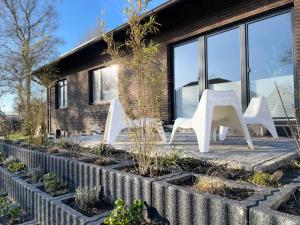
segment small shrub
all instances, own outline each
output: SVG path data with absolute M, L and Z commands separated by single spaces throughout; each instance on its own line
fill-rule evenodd
M 256 172 L 252 177 L 250 180 L 250 183 L 258 185 L 271 186 L 271 175 L 267 173 L 260 172 Z
M 10 164 L 15 163 L 20 161 L 18 160 L 12 156 L 10 156 L 4 160 L 3 163 L 7 168 L 9 165 Z
M 98 155 L 101 156 L 108 156 L 112 154 L 112 152 L 114 149 L 113 147 L 107 144 L 104 144 L 102 143 L 98 145 L 93 147 L 92 150 L 93 153 Z
M 60 148 L 67 149 L 71 149 L 73 144 L 73 143 L 62 138 L 61 138 L 58 144 L 57 144 Z
M 7 167 L 8 171 L 9 171 L 13 173 L 21 172 L 22 171 L 26 169 L 26 165 L 20 162 L 12 162 L 14 163 L 10 163 Z
M 0 197 L 0 217 L 4 217 L 9 220 L 9 224 L 17 224 L 20 220 L 22 214 L 22 210 L 20 206 L 15 204 L 13 204 L 5 197 Z
M 79 208 L 84 211 L 88 212 L 92 211 L 92 210 L 95 206 L 101 199 L 101 192 L 102 190 L 101 186 L 96 186 L 91 188 L 89 187 L 78 187 L 76 190 L 75 197 L 75 201 Z
M 45 187 L 45 191 L 51 193 L 58 191 L 61 187 L 59 180 L 56 174 L 54 173 L 48 173 L 44 175 L 43 179 L 43 183 Z
M 300 161 L 296 160 L 292 160 L 291 162 L 291 166 L 295 169 L 300 169 Z
M 140 225 L 142 221 L 143 217 L 142 216 L 142 211 L 144 204 L 145 203 L 141 200 L 135 200 L 131 206 L 127 206 L 124 201 L 125 200 L 119 199 L 115 201 L 115 206 L 114 210 L 110 213 L 109 217 L 105 218 L 104 223 L 104 224 L 109 225 Z
M 31 176 L 29 177 L 33 180 L 32 181 L 36 183 L 43 177 L 44 173 L 42 169 L 38 168 L 34 168 L 32 169 L 28 172 L 28 176 Z
M 194 184 L 193 188 L 199 191 L 204 192 L 210 193 L 212 194 L 216 194 L 222 192 L 226 187 L 225 185 L 220 179 L 212 177 L 202 177 L 197 180 L 198 181 Z
M 47 150 L 47 152 L 50 154 L 54 154 L 59 152 L 59 148 L 55 146 L 52 147 Z
M 0 152 L 0 163 L 1 161 L 2 163 L 5 158 L 5 156 L 3 152 L 1 150 Z
M 111 164 L 111 161 L 108 159 L 101 157 L 102 158 L 99 158 L 93 163 L 100 166 L 103 166 Z

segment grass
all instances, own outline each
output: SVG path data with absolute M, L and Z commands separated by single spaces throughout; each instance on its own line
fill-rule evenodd
M 19 131 L 8 135 L 7 138 L 8 139 L 13 141 L 17 141 L 18 140 L 23 139 L 27 140 L 28 138 L 29 137 L 25 135 L 22 131 Z

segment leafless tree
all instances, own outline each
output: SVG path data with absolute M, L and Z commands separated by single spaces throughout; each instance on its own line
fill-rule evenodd
M 29 108 L 31 96 L 31 87 L 33 76 L 33 71 L 43 64 L 51 60 L 56 56 L 57 50 L 57 44 L 60 42 L 53 34 L 57 26 L 57 20 L 56 7 L 59 1 L 55 0 L 0 0 L 0 10 L 0 64 L 2 69 L 1 76 L 11 84 L 15 84 L 20 102 L 24 103 L 25 113 L 27 108 Z

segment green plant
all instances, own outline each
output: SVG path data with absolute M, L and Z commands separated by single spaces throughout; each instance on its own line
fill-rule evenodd
M 15 204 L 13 204 L 5 197 L 0 197 L 0 217 L 4 217 L 9 220 L 9 224 L 14 224 L 20 220 L 22 214 L 22 210 L 20 206 Z
M 58 191 L 58 190 L 62 188 L 61 187 L 58 177 L 55 173 L 48 173 L 44 175 L 43 179 L 43 183 L 45 187 L 45 191 L 50 193 Z
M 272 185 L 271 182 L 271 177 L 272 175 L 267 173 L 261 172 L 255 172 L 253 176 L 250 179 L 250 183 L 252 183 L 258 185 L 270 186 Z
M 101 199 L 101 193 L 102 189 L 101 186 L 97 186 L 93 187 L 78 187 L 76 190 L 75 197 L 75 201 L 81 210 L 88 212 L 90 212 Z
M 0 152 L 0 163 L 1 161 L 2 163 L 5 158 L 5 156 L 3 152 L 1 150 Z
M 115 149 L 110 145 L 101 143 L 101 144 L 98 145 L 93 147 L 92 149 L 92 153 L 96 154 L 100 156 L 107 156 L 111 155 L 111 152 Z
M 14 163 L 10 163 L 7 167 L 8 171 L 9 171 L 13 173 L 21 172 L 22 171 L 26 169 L 26 165 L 20 162 L 12 162 Z
M 61 138 L 57 144 L 60 148 L 67 149 L 71 149 L 71 148 L 73 144 L 72 142 L 68 141 L 63 138 Z
M 296 169 L 300 169 L 300 161 L 296 160 L 292 160 L 291 162 L 291 166 Z
M 3 163 L 7 168 L 9 165 L 10 164 L 15 163 L 20 161 L 18 160 L 12 156 L 10 156 L 4 160 Z
M 43 177 L 44 173 L 42 169 L 38 168 L 33 168 L 29 170 L 28 175 L 32 180 L 32 181 L 36 183 Z
M 114 209 L 109 216 L 109 217 L 105 218 L 104 223 L 104 224 L 109 225 L 140 225 L 142 221 L 143 217 L 142 216 L 142 211 L 144 204 L 145 203 L 141 200 L 135 200 L 131 206 L 127 206 L 124 201 L 125 200 L 119 199 L 115 201 L 115 207 Z
M 158 144 L 158 135 L 157 131 L 160 125 L 160 112 L 162 104 L 163 91 L 167 83 L 165 76 L 167 66 L 159 60 L 159 45 L 149 38 L 159 31 L 155 16 L 151 15 L 145 19 L 144 14 L 147 10 L 149 0 L 130 0 L 128 6 L 124 9 L 128 24 L 127 34 L 124 41 L 120 42 L 115 41 L 112 34 L 103 32 L 102 36 L 107 45 L 106 52 L 116 64 L 123 65 L 119 69 L 119 83 L 120 81 L 119 92 L 124 110 L 130 119 L 125 121 L 130 127 L 128 132 L 129 138 L 133 140 L 133 150 L 137 164 L 137 169 L 140 175 L 145 176 L 152 176 L 157 170 L 157 165 L 160 155 L 157 153 L 161 151 L 161 145 Z M 133 80 L 136 88 L 134 95 L 129 89 L 132 85 Z M 130 52 L 131 57 L 123 57 Z M 153 118 L 151 123 L 145 118 Z M 158 157 L 153 161 L 153 157 Z

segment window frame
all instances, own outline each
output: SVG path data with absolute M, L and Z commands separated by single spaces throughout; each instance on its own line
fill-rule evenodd
M 67 79 L 65 79 L 57 81 L 56 85 L 57 90 L 56 92 L 57 96 L 56 97 L 57 105 L 57 109 L 66 109 L 68 106 L 68 84 Z M 64 94 L 61 94 L 61 90 L 62 92 Z M 62 96 L 63 97 L 63 101 L 60 100 L 62 100 Z M 62 103 L 63 102 L 63 105 Z
M 103 100 L 103 95 L 104 97 L 103 90 L 103 80 L 101 70 L 115 66 L 119 66 L 115 64 L 113 65 L 111 65 L 93 69 L 89 71 L 89 83 L 90 81 L 89 90 L 89 101 L 90 105 L 98 105 L 107 104 L 111 102 L 111 100 Z M 98 76 L 99 74 L 99 90 L 98 90 L 100 93 L 100 99 L 101 100 L 95 101 L 95 90 L 94 73 L 95 71 L 99 71 Z M 119 78 L 119 70 L 118 68 L 117 75 L 117 91 L 120 91 L 118 90 Z
M 242 100 L 241 98 L 243 112 L 245 111 L 250 101 L 249 66 L 249 53 L 248 51 L 249 47 L 247 42 L 248 40 L 248 26 L 253 23 L 287 13 L 291 14 L 292 41 L 294 65 L 294 96 L 298 96 L 298 85 L 296 77 L 297 65 L 297 59 L 295 53 L 295 41 L 294 8 L 290 6 L 283 9 L 278 10 L 278 9 L 258 16 L 240 21 L 214 29 L 210 31 L 177 41 L 169 44 L 170 58 L 170 66 L 169 75 L 171 79 L 172 84 L 171 85 L 171 98 L 172 102 L 171 117 L 174 122 L 176 114 L 175 111 L 176 111 L 175 86 L 174 61 L 174 48 L 182 45 L 187 44 L 192 41 L 198 39 L 199 41 L 200 56 L 199 77 L 199 85 L 200 91 L 199 100 L 204 90 L 208 88 L 208 84 L 207 45 L 207 38 L 233 29 L 240 28 L 240 39 L 241 81 L 241 92 Z M 296 101 L 296 97 L 294 97 L 294 104 L 297 109 L 300 104 Z M 284 120 L 287 118 L 279 117 L 274 117 L 275 120 Z

